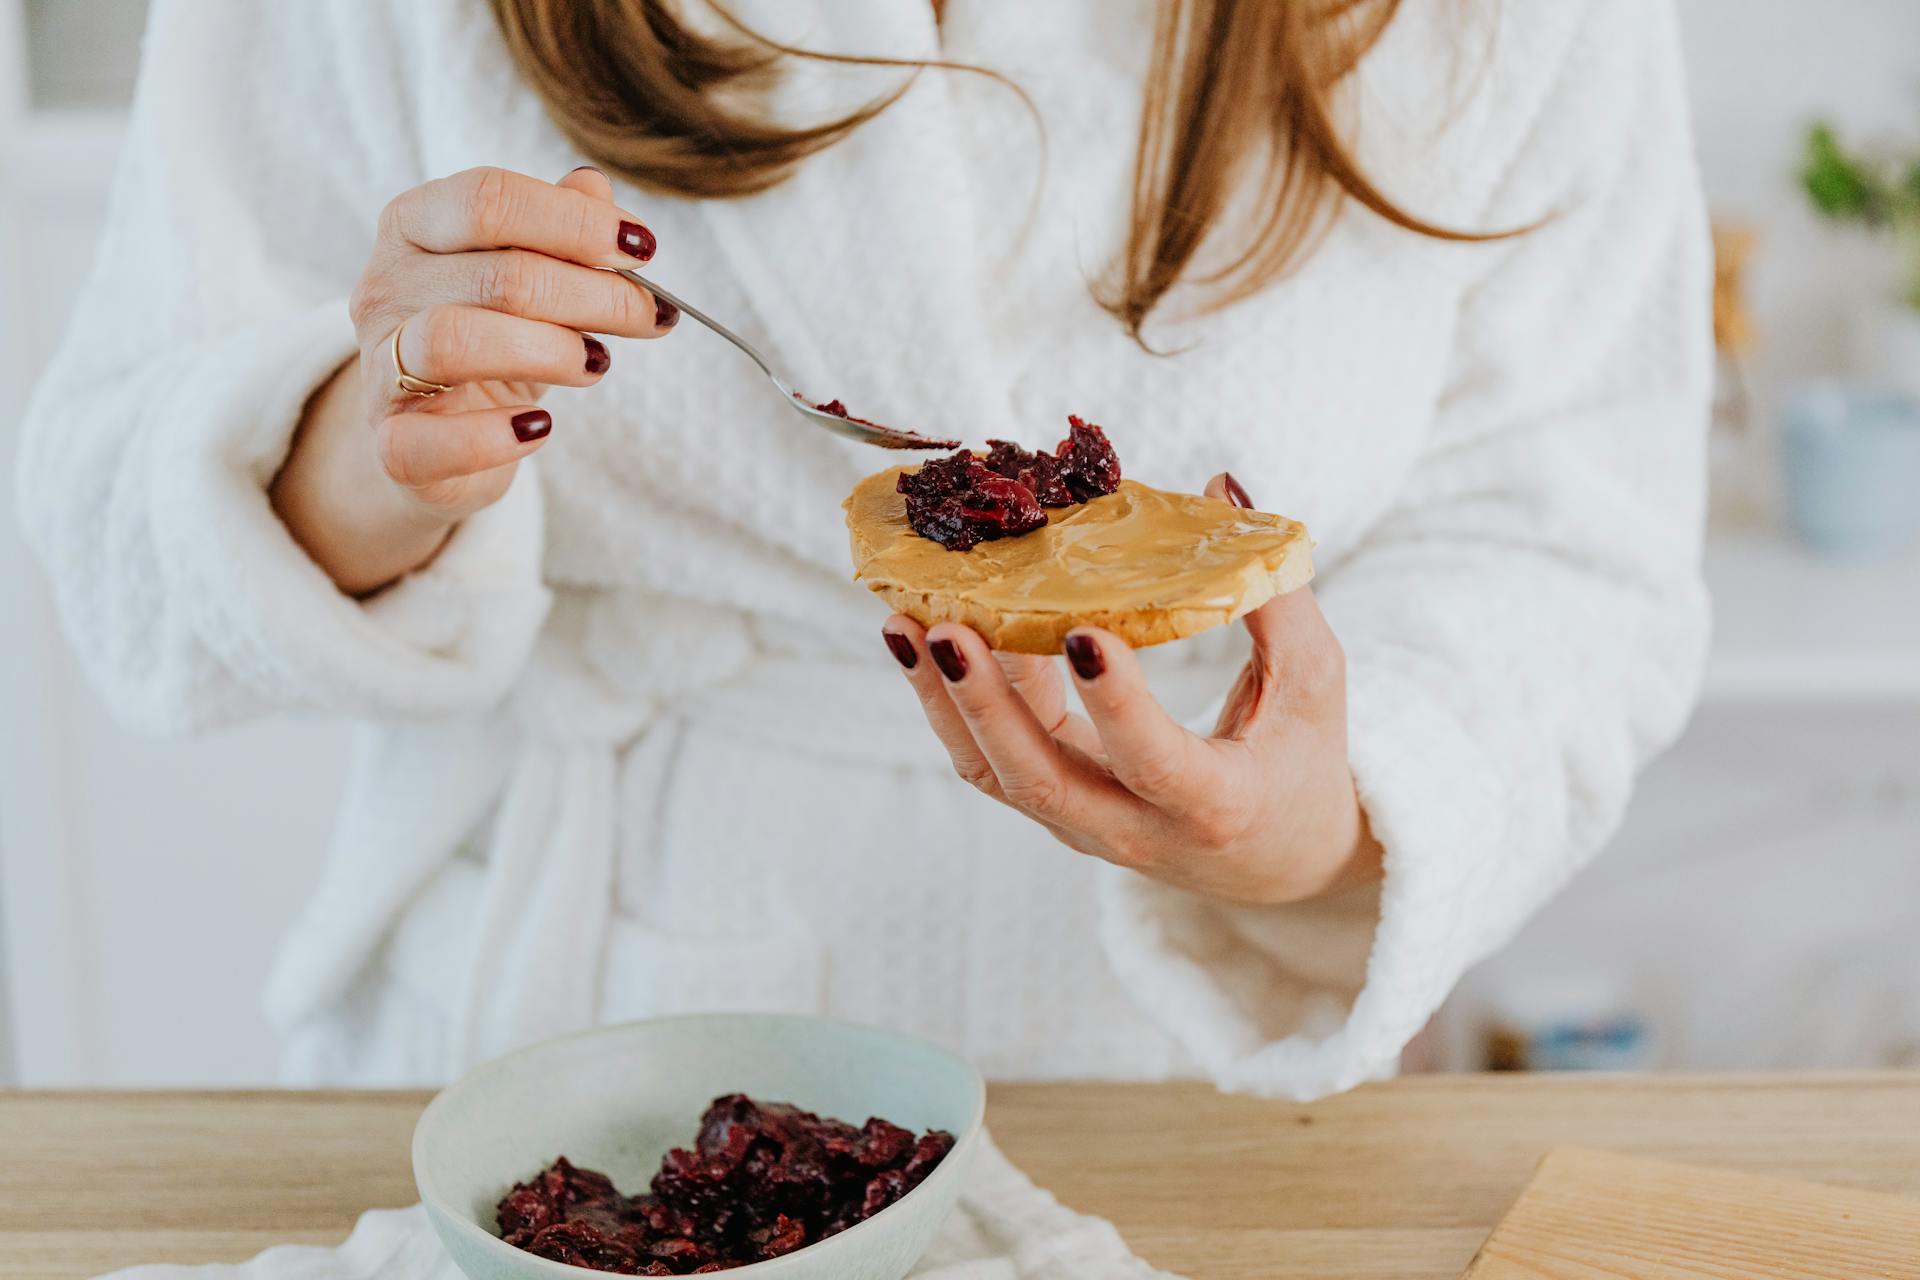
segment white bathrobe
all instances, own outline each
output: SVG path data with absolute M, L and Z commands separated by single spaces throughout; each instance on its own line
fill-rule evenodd
M 943 37 L 923 0 L 764 0 L 735 7 L 761 30 L 822 50 L 946 56 L 1003 71 L 1033 95 L 1046 139 L 1011 94 L 983 78 L 929 71 L 883 116 L 761 197 L 696 203 L 619 189 L 659 236 L 656 276 L 753 337 L 808 393 L 905 426 L 1050 444 L 1073 411 L 1106 425 L 1132 477 L 1189 490 L 1229 468 L 1262 507 L 1304 520 L 1317 539 L 1318 594 L 1349 656 L 1351 765 L 1387 867 L 1383 887 L 1281 908 L 1230 908 L 1094 862 L 958 782 L 878 634 L 884 610 L 851 579 L 839 501 L 860 476 L 895 459 L 803 426 L 740 355 L 689 321 L 661 342 L 617 343 L 603 384 L 549 394 L 553 436 L 499 505 L 467 521 L 433 563 L 363 604 L 340 594 L 279 525 L 265 497 L 307 396 L 355 350 L 345 306 L 385 201 L 428 178 L 487 163 L 555 179 L 581 162 L 511 65 L 484 0 L 256 2 L 165 0 L 157 6 L 99 265 L 22 434 L 21 505 L 83 661 L 127 722 L 182 731 L 292 706 L 366 721 L 327 866 L 267 985 L 293 1082 L 429 1082 L 512 1045 L 597 1022 L 702 1009 L 809 1010 L 901 1027 L 955 1047 L 998 1077 L 1206 1075 L 1226 1088 L 1310 1097 L 1387 1072 L 1466 966 L 1505 940 L 1615 829 L 1638 766 L 1678 731 L 1697 684 L 1707 619 L 1698 568 L 1708 367 L 1708 251 L 1670 11 L 1663 0 L 1407 5 L 1351 85 L 1348 107 L 1365 165 L 1406 208 L 1455 228 L 1539 228 L 1501 244 L 1440 244 L 1349 209 L 1304 266 L 1251 301 L 1195 319 L 1193 291 L 1175 293 L 1140 351 L 1089 294 L 1122 240 L 1152 0 L 952 0 Z M 1237 627 L 1151 653 L 1150 674 L 1175 713 L 1204 726 L 1246 650 Z M 781 93 L 781 110 L 803 116 L 868 99 L 901 73 L 803 67 Z

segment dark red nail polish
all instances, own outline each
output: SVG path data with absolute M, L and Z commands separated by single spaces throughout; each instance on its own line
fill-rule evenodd
M 1083 635 L 1070 635 L 1065 640 L 1065 652 L 1069 662 L 1076 674 L 1083 680 L 1092 680 L 1104 673 L 1106 666 L 1103 653 L 1097 643 L 1090 637 Z
M 917 652 L 908 638 L 895 632 L 883 631 L 883 637 L 890 651 L 902 668 L 912 670 L 917 664 Z
M 591 335 L 583 335 L 585 350 L 585 372 L 597 375 L 605 373 L 610 367 L 611 361 L 609 352 L 606 346 Z
M 935 664 L 948 681 L 957 683 L 964 679 L 968 670 L 966 658 L 955 642 L 946 638 L 929 642 L 929 650 Z
M 676 324 L 680 314 L 679 309 L 671 303 L 656 298 L 655 324 L 657 328 L 665 330 Z
M 511 420 L 511 425 L 517 439 L 524 443 L 545 437 L 550 432 L 552 423 L 551 415 L 545 410 L 536 409 L 523 412 L 514 416 Z
M 1229 473 L 1223 473 L 1223 485 L 1230 502 L 1239 508 L 1252 509 L 1254 504 L 1244 487 Z
M 656 249 L 656 238 L 645 226 L 627 221 L 620 221 L 617 233 L 617 246 L 620 251 L 643 262 L 651 259 Z

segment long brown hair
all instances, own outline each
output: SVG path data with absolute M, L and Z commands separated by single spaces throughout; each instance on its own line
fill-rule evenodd
M 1259 182 L 1261 216 L 1232 251 L 1194 282 L 1216 287 L 1206 309 L 1218 309 L 1257 292 L 1298 262 L 1345 198 L 1417 234 L 1456 241 L 1491 238 L 1430 224 L 1391 201 L 1360 168 L 1336 121 L 1335 90 L 1392 21 L 1400 0 L 1161 0 L 1138 141 L 1127 241 L 1097 295 L 1137 341 L 1147 316 L 1190 267 L 1243 181 Z M 759 97 L 787 57 L 855 64 L 936 67 L 1003 76 L 958 64 L 819 53 L 786 45 L 749 30 L 717 0 L 707 2 L 731 35 L 697 33 L 681 17 L 673 0 L 492 0 L 507 46 L 561 128 L 588 156 L 646 188 L 683 197 L 734 197 L 760 192 L 782 181 L 800 161 L 842 139 L 888 106 L 905 87 L 836 120 L 785 126 L 757 109 Z

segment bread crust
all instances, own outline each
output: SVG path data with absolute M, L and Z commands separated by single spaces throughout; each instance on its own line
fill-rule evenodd
M 1223 532 L 1208 544 L 1208 569 L 1198 584 L 1186 583 L 1180 600 L 1155 601 L 1151 582 L 1137 590 L 1138 602 L 1114 599 L 1116 592 L 1090 592 L 1088 601 L 1073 600 L 1074 591 L 1057 592 L 1038 607 L 1016 607 L 1003 600 L 987 602 L 977 584 L 944 580 L 951 565 L 944 557 L 973 554 L 940 550 L 905 527 L 903 502 L 893 491 L 900 467 L 865 479 L 846 502 L 850 541 L 857 576 L 892 609 L 926 626 L 950 621 L 969 626 L 998 651 L 1047 655 L 1061 653 L 1067 632 L 1086 625 L 1107 630 L 1135 648 L 1163 644 L 1223 625 L 1312 579 L 1311 541 L 1303 526 L 1278 516 L 1245 512 L 1216 500 L 1164 494 L 1124 480 L 1123 494 L 1137 503 L 1146 495 L 1179 503 L 1185 518 L 1216 524 Z M 911 571 L 902 576 L 898 562 L 876 570 L 876 561 L 904 538 L 912 539 Z M 1119 546 L 1142 537 L 1138 521 L 1111 526 Z M 1076 524 L 1083 541 L 1089 524 L 1097 527 L 1101 513 L 1091 503 Z M 1057 533 L 1052 525 L 1022 538 L 1045 539 Z M 1261 523 L 1239 536 L 1234 530 L 1256 520 Z

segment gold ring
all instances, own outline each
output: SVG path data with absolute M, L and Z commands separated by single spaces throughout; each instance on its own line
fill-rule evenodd
M 399 344 L 405 321 L 393 331 L 390 345 L 391 357 L 396 373 L 395 384 L 400 391 L 413 396 L 427 396 L 442 393 L 451 389 L 449 385 L 436 383 L 415 377 L 406 372 L 401 362 Z

